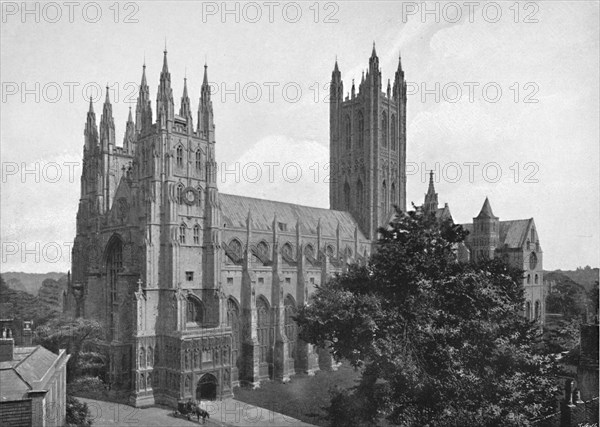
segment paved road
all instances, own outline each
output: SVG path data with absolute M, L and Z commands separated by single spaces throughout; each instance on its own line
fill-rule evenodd
M 173 410 L 165 407 L 136 408 L 126 405 L 103 401 L 84 398 L 77 398 L 87 403 L 93 418 L 93 426 L 186 426 L 199 425 L 197 421 L 191 421 L 173 416 Z M 201 406 L 209 412 L 210 416 L 205 425 L 210 426 L 216 426 L 255 427 L 259 426 L 282 427 L 311 426 L 311 425 L 273 411 L 255 406 L 233 399 L 226 399 L 222 401 L 203 402 Z

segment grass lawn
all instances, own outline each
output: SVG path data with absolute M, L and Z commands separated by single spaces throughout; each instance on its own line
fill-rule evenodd
M 322 408 L 329 406 L 330 398 L 329 389 L 336 385 L 342 388 L 349 388 L 355 385 L 360 377 L 360 371 L 356 371 L 347 364 L 343 364 L 334 372 L 317 371 L 316 376 L 293 376 L 290 382 L 282 383 L 271 381 L 262 381 L 260 387 L 254 390 L 243 388 L 235 388 L 234 393 L 235 399 L 250 404 L 272 410 L 308 423 L 321 426 L 327 426 L 328 422 L 323 419 L 325 412 Z

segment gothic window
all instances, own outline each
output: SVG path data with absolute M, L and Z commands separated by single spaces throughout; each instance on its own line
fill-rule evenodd
M 382 141 L 382 146 L 387 148 L 388 126 L 387 112 L 382 113 L 381 125 L 382 129 L 381 131 Z
M 256 300 L 257 310 L 257 332 L 259 344 L 259 359 L 260 363 L 267 363 L 268 349 L 270 341 L 270 312 L 268 302 L 261 296 Z
M 540 316 L 540 302 L 538 299 L 535 303 L 534 308 L 534 318 L 535 320 L 539 320 Z
M 179 227 L 179 243 L 181 244 L 185 244 L 186 242 L 186 228 L 185 224 L 181 224 Z
M 268 259 L 269 257 L 269 249 L 267 243 L 263 241 L 262 241 L 258 243 L 257 248 L 258 253 L 263 257 Z
M 329 258 L 333 258 L 335 253 L 333 246 L 329 245 L 327 245 L 326 250 L 326 254 Z
M 146 359 L 146 353 L 144 348 L 142 347 L 140 348 L 139 359 L 139 367 L 141 368 L 145 367 Z
M 294 300 L 292 296 L 287 295 L 284 302 L 284 312 L 285 318 L 284 323 L 284 327 L 286 335 L 289 341 L 289 353 L 291 358 L 295 358 L 296 352 L 297 327 L 296 323 L 292 318 L 295 314 L 295 309 L 296 305 Z
M 527 276 L 527 284 L 531 284 L 531 276 L 529 273 Z
M 362 112 L 359 111 L 358 114 L 357 118 L 358 128 L 358 142 L 359 148 L 362 148 L 364 143 L 364 118 Z
M 202 170 L 202 154 L 200 149 L 196 151 L 195 156 L 195 161 L 196 171 L 201 172 Z
M 290 259 L 293 259 L 293 248 L 290 243 L 285 243 L 282 248 L 282 255 Z
M 392 183 L 391 188 L 391 197 L 392 205 L 396 205 L 398 204 L 397 197 L 396 188 L 395 183 Z
M 538 279 L 538 274 L 535 274 L 534 279 L 534 283 L 537 284 L 538 284 L 539 278 Z
M 112 308 L 110 322 L 111 334 L 114 336 L 116 332 L 116 307 L 118 303 L 117 283 L 118 279 L 118 275 L 123 269 L 122 241 L 118 238 L 114 238 L 109 245 L 107 253 L 107 275 L 109 280 L 110 298 L 111 306 Z
M 356 189 L 357 187 L 356 195 L 357 199 L 356 202 L 358 207 L 363 207 L 364 205 L 364 193 L 362 181 L 359 179 L 357 182 Z
M 304 250 L 304 253 L 306 257 L 310 258 L 314 258 L 314 249 L 312 245 L 311 244 L 307 244 Z
M 183 166 L 183 147 L 180 145 L 179 145 L 176 150 L 176 160 L 178 168 Z
M 526 303 L 525 315 L 528 320 L 531 320 L 531 304 L 528 300 Z
M 350 210 L 350 199 L 351 201 L 350 187 L 347 181 L 344 185 L 344 201 L 346 210 Z
M 182 184 L 178 184 L 176 188 L 176 200 L 178 204 L 182 204 L 183 202 L 183 193 L 184 187 Z
M 187 299 L 187 309 L 186 320 L 188 323 L 192 323 L 201 324 L 203 321 L 204 309 L 203 311 L 202 303 L 196 297 L 190 296 Z
M 233 239 L 229 244 L 229 248 L 233 254 L 238 258 L 236 259 L 241 259 L 243 254 L 242 253 L 242 245 L 240 241 L 236 239 Z
M 536 252 L 531 252 L 530 256 L 529 257 L 529 266 L 531 270 L 534 270 L 536 268 L 537 264 L 537 255 L 534 253 Z
M 392 150 L 396 151 L 397 149 L 397 124 L 396 115 L 392 114 L 391 119 L 391 146 Z
M 345 255 L 347 258 L 351 258 L 353 254 L 353 252 L 351 248 L 350 247 L 346 247 L 345 250 Z
M 200 226 L 197 224 L 195 224 L 193 228 L 193 243 L 195 244 L 199 244 L 200 242 Z
M 527 240 L 526 245 L 526 249 L 529 250 L 530 250 L 530 240 Z
M 350 118 L 347 114 L 345 117 L 345 122 L 344 126 L 346 147 L 348 151 L 349 150 L 351 149 L 351 123 Z
M 234 299 L 230 297 L 227 302 L 227 325 L 232 328 L 232 365 L 235 366 L 238 359 L 239 352 L 241 339 L 240 334 L 239 307 L 237 303 Z
M 386 181 L 384 180 L 382 184 L 381 190 L 381 194 L 382 214 L 383 214 L 387 211 L 388 207 L 388 194 Z

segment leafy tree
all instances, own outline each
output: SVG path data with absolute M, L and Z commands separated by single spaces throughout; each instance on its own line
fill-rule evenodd
M 67 369 L 69 380 L 75 377 L 88 374 L 93 375 L 102 374 L 106 362 L 104 356 L 88 349 L 88 344 L 94 340 L 102 337 L 103 331 L 101 324 L 93 320 L 80 318 L 72 319 L 65 316 L 61 316 L 35 329 L 35 339 L 37 343 L 56 353 L 60 349 L 65 348 L 71 356 Z
M 528 425 L 530 420 L 553 412 L 558 389 L 553 379 L 558 370 L 554 357 L 539 352 L 540 329 L 522 316 L 523 304 L 522 272 L 512 269 L 497 259 L 475 265 L 456 262 L 455 250 L 468 233 L 460 226 L 412 211 L 398 214 L 388 229 L 380 229 L 382 236 L 367 266 L 350 266 L 349 271 L 334 278 L 316 290 L 310 304 L 300 309 L 296 318 L 302 340 L 322 346 L 329 345 L 334 356 L 364 368 L 361 382 L 351 395 L 336 393 L 328 412 L 347 413 L 359 419 L 347 420 L 347 426 L 375 422 L 382 417 L 401 425 L 428 425 L 433 426 Z M 349 412 L 348 402 L 364 410 Z
M 40 325 L 45 323 L 58 316 L 59 312 L 52 308 L 42 303 L 39 298 L 23 291 L 13 289 L 8 286 L 2 276 L 0 276 L 0 301 L 6 304 L 8 311 L 1 314 L 5 316 L 14 318 L 17 324 L 22 324 L 23 321 L 33 321 L 35 325 Z

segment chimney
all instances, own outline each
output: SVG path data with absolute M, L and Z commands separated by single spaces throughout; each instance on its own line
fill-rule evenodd
M 5 338 L 6 333 L 4 330 L 2 336 L 0 339 L 0 362 L 11 361 L 13 360 L 14 342 L 13 338 Z
M 25 346 L 32 346 L 32 342 L 33 332 L 31 328 L 31 326 L 33 322 L 31 321 L 24 321 L 23 323 L 22 340 L 22 345 Z

